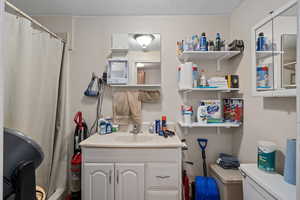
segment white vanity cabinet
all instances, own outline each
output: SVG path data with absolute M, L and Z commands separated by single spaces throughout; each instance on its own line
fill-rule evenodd
M 83 157 L 82 170 L 82 199 L 85 200 L 167 200 L 181 200 L 181 147 L 167 148 L 89 148 L 82 146 Z

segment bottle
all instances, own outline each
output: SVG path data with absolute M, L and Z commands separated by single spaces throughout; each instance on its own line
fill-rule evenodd
M 165 120 L 167 120 L 166 117 L 167 116 L 162 116 L 162 131 L 166 131 L 167 129 L 167 121 Z
M 193 75 L 193 88 L 197 88 L 198 86 L 198 68 L 195 66 L 193 66 L 193 73 L 192 71 Z
M 113 130 L 112 125 L 112 119 L 110 118 L 106 118 L 106 132 L 105 130 L 106 134 L 108 134 L 112 133 L 112 128 Z
M 200 40 L 200 51 L 207 51 L 207 46 L 208 48 L 207 41 L 207 40 L 205 32 L 204 31 L 201 35 Z
M 100 118 L 98 122 L 99 126 L 98 125 L 99 129 L 98 127 L 98 132 L 101 136 L 102 135 L 106 134 L 106 121 L 102 118 Z
M 207 106 L 204 104 L 206 103 L 201 101 L 199 104 L 197 112 L 197 119 L 198 123 L 205 123 L 203 124 L 207 123 Z
M 206 87 L 207 86 L 205 74 L 203 73 L 205 72 L 202 68 L 200 76 L 200 87 Z
M 260 51 L 264 51 L 266 50 L 265 45 L 266 47 L 266 39 L 263 32 L 260 32 L 258 37 L 257 44 L 257 49 L 255 50 Z
M 217 33 L 216 38 L 215 47 L 215 51 L 220 51 L 221 49 L 221 38 L 220 33 Z

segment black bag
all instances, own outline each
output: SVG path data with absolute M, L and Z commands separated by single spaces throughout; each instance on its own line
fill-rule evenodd
M 227 46 L 229 47 L 229 51 L 238 51 L 243 52 L 244 50 L 244 41 L 242 40 L 234 40 Z

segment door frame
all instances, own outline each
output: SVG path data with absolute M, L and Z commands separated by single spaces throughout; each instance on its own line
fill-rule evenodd
M 2 44 L 3 36 L 3 31 L 0 31 L 0 152 L 3 152 L 3 93 L 3 83 L 4 85 L 3 76 L 3 48 Z M 3 30 L 4 26 L 3 25 L 4 16 L 3 18 L 4 10 L 4 4 L 5 4 L 4 0 L 0 0 L 0 30 Z M 3 177 L 3 153 L 1 153 L 0 156 L 0 177 Z M 0 178 L 0 198 L 4 197 L 3 196 L 3 178 Z

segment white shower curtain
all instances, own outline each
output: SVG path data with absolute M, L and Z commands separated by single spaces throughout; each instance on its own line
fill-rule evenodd
M 55 128 L 57 113 L 57 106 L 59 86 L 59 81 L 62 62 L 63 46 L 62 42 L 52 37 L 47 33 L 33 28 L 29 20 L 6 13 L 5 15 L 4 53 L 4 126 L 7 127 L 17 129 L 29 136 L 39 143 L 43 150 L 45 157 L 37 172 L 37 183 L 47 190 L 50 184 L 51 169 L 53 162 L 57 158 L 53 158 L 55 149 L 54 148 L 56 141 Z

